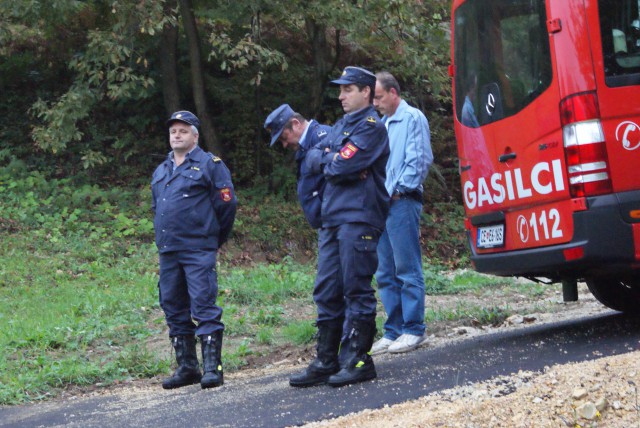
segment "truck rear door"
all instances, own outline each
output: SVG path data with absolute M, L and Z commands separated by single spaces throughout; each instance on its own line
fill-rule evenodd
M 597 83 L 597 97 L 607 149 L 607 153 L 613 191 L 617 193 L 640 189 L 640 0 L 593 0 L 589 2 L 593 6 L 587 12 L 587 21 Z
M 454 47 L 456 114 L 456 131 L 459 143 L 460 167 L 464 201 L 473 245 L 478 253 L 510 251 L 568 242 L 573 234 L 572 209 L 568 189 L 558 105 L 560 98 L 558 77 L 554 75 L 554 63 L 557 53 L 550 44 L 547 4 L 544 0 L 467 0 L 454 10 Z

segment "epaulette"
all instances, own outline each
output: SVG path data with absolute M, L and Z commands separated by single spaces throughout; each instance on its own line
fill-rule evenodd
M 372 117 L 374 116 L 370 116 L 366 118 L 366 120 L 368 123 L 375 124 L 377 122 L 376 118 Z
M 211 158 L 214 163 L 220 163 L 222 161 L 221 158 L 218 157 L 210 153 L 209 154 Z

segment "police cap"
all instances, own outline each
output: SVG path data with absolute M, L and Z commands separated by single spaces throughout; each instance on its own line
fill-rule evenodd
M 272 146 L 276 143 L 280 136 L 284 128 L 284 127 L 294 114 L 294 112 L 288 104 L 283 104 L 273 111 L 267 118 L 264 124 L 264 128 L 271 133 L 271 141 L 270 146 Z
M 366 85 L 371 87 L 375 87 L 376 82 L 376 78 L 374 74 L 367 70 L 363 68 L 351 66 L 347 66 L 344 70 L 340 78 L 332 81 L 331 83 L 339 85 L 359 84 Z
M 196 127 L 196 128 L 200 128 L 200 122 L 198 118 L 192 113 L 188 111 L 178 111 L 172 114 L 170 118 L 166 123 L 167 127 L 170 127 L 172 123 L 176 121 L 180 121 Z

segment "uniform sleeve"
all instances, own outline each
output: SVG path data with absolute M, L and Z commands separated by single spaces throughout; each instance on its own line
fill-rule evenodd
M 346 139 L 346 141 L 337 155 L 332 154 L 331 162 L 327 163 L 324 169 L 325 178 L 332 182 L 339 182 L 356 180 L 360 179 L 360 172 L 370 167 L 379 157 L 384 150 L 384 145 L 388 145 L 388 138 L 385 127 L 380 124 L 371 124 L 364 122 Z
M 220 228 L 218 239 L 219 246 L 222 246 L 228 239 L 232 230 L 233 225 L 235 218 L 237 206 L 237 200 L 231 179 L 231 175 L 225 164 L 221 161 L 214 161 L 213 187 L 212 192 L 213 206 Z
M 155 213 L 157 204 L 157 192 L 156 185 L 164 176 L 162 168 L 165 164 L 161 164 L 154 172 L 152 176 L 151 183 L 152 198 L 152 202 L 151 207 L 153 212 Z
M 322 173 L 325 165 L 330 162 L 334 154 L 333 152 L 325 152 L 326 147 L 328 147 L 322 140 L 320 143 L 308 150 L 304 161 L 308 169 L 314 174 L 318 174 Z
M 404 193 L 412 191 L 419 188 L 428 175 L 429 168 L 433 160 L 433 156 L 430 143 L 430 135 L 428 123 L 424 117 L 418 115 L 416 116 L 409 116 L 406 133 L 406 138 L 404 150 L 405 154 L 405 160 L 401 170 L 398 173 L 399 178 L 397 186 L 398 190 Z
M 152 197 L 151 208 L 153 213 L 157 212 L 156 211 L 156 197 L 155 193 L 153 189 L 153 184 L 151 184 L 152 189 Z

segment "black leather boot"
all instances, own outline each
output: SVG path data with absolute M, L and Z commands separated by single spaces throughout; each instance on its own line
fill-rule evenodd
M 202 351 L 203 369 L 204 373 L 200 382 L 202 389 L 217 387 L 223 385 L 224 381 L 223 371 L 221 359 L 221 355 L 223 334 L 223 330 L 218 330 L 209 335 L 200 335 Z
M 289 382 L 290 386 L 297 387 L 308 387 L 318 385 L 325 384 L 331 375 L 338 372 L 340 368 L 338 361 L 338 353 L 340 344 L 342 329 L 342 320 L 318 323 L 317 356 L 311 364 L 306 368 L 304 372 L 291 376 Z
M 376 331 L 375 318 L 368 318 L 364 319 L 353 319 L 351 331 L 349 335 L 349 347 L 348 358 L 343 364 L 339 372 L 329 377 L 327 384 L 333 387 L 338 387 L 370 380 L 376 378 L 377 376 L 373 360 L 369 353 L 373 343 Z
M 171 338 L 175 353 L 176 359 L 178 366 L 173 375 L 169 378 L 163 380 L 162 385 L 163 389 L 173 389 L 198 383 L 202 377 L 199 367 L 195 342 L 195 337 L 191 336 L 176 336 Z

